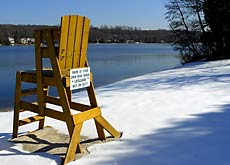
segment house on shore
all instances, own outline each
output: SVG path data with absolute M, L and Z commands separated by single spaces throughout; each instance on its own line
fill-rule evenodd
M 21 38 L 21 44 L 23 45 L 27 45 L 34 44 L 35 40 L 34 38 Z
M 10 37 L 8 37 L 9 44 L 13 46 L 14 44 L 15 46 L 15 42 L 14 38 Z

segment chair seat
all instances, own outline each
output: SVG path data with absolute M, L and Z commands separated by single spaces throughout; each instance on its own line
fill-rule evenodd
M 53 77 L 53 70 L 51 68 L 47 68 L 42 71 L 42 76 L 51 77 Z M 31 74 L 36 76 L 36 70 L 23 70 L 25 71 L 20 71 L 21 73 L 26 75 L 27 74 Z
M 20 73 L 22 76 L 22 81 L 32 83 L 36 83 L 36 70 L 27 70 L 23 71 L 20 71 Z M 44 82 L 45 84 L 50 86 L 54 86 L 56 85 L 54 79 L 53 81 L 54 77 L 54 74 L 52 69 L 47 69 L 42 71 L 42 77 L 44 78 Z M 66 87 L 69 87 L 70 85 L 70 77 L 65 75 L 62 78 L 63 85 Z

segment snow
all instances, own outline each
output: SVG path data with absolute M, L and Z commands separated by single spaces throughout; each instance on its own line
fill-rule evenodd
M 69 163 L 70 165 L 81 164 L 79 165 L 96 164 L 133 165 L 137 164 L 176 165 L 202 165 L 206 164 L 211 165 L 230 165 L 230 158 L 228 154 L 230 150 L 230 83 L 230 60 L 223 60 L 211 62 L 202 62 L 194 63 L 177 68 L 145 75 L 125 80 L 105 86 L 96 89 L 98 101 L 102 109 L 103 116 L 117 129 L 123 132 L 122 139 L 101 144 L 95 144 L 88 148 L 90 154 L 78 160 Z M 12 135 L 13 112 L 2 112 L 0 115 L 0 160 L 1 164 L 6 164 L 15 165 L 19 163 L 24 165 L 33 163 L 48 165 L 60 164 L 61 160 L 58 156 L 41 153 L 32 154 L 22 150 L 20 144 L 11 143 L 7 141 Z M 96 138 L 96 130 L 93 122 L 89 121 L 83 127 L 82 134 L 91 138 Z M 64 124 L 55 120 L 48 119 L 46 124 L 52 126 L 61 132 L 68 133 Z M 81 93 L 81 97 L 78 95 L 73 98 L 85 102 L 85 93 Z M 27 127 L 23 127 L 19 132 L 25 132 L 28 128 L 33 129 L 34 125 Z

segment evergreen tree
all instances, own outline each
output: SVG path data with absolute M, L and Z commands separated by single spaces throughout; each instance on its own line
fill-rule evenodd
M 207 36 L 209 43 L 210 41 L 213 49 L 212 55 L 213 53 L 213 58 L 221 58 L 219 57 L 225 58 L 229 58 L 230 56 L 230 1 L 228 0 L 205 0 L 203 5 L 205 17 L 210 29 L 210 33 Z

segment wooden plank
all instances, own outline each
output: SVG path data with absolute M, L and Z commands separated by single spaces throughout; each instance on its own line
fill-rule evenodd
M 49 58 L 50 56 L 49 51 L 47 47 L 41 47 L 41 53 L 43 58 Z M 55 55 L 58 56 L 59 51 L 59 47 L 55 47 Z
M 45 42 L 47 46 L 45 47 L 41 47 L 41 51 L 42 49 L 46 49 L 47 47 L 47 52 L 45 52 L 49 54 L 47 55 L 45 55 L 41 54 L 41 57 L 44 58 L 50 58 L 50 56 L 53 56 L 57 57 L 59 52 L 58 49 L 59 51 L 59 39 L 55 39 L 54 37 L 55 37 L 52 30 L 46 29 L 48 30 L 42 31 L 42 40 L 41 42 L 45 41 Z M 48 43 L 49 38 L 52 38 L 52 41 Z M 49 48 L 53 47 L 54 49 L 54 51 L 50 51 L 51 49 Z
M 70 87 L 70 77 L 64 77 L 63 76 L 62 81 L 65 87 Z
M 54 42 L 58 41 L 57 42 L 56 44 L 59 44 L 60 38 L 60 31 L 59 27 L 54 28 L 52 29 L 53 28 L 49 28 L 52 32 L 52 34 Z M 58 47 L 59 47 L 59 46 L 58 45 Z
M 34 116 L 27 118 L 19 120 L 19 126 L 21 126 L 32 123 L 33 122 L 39 121 L 44 119 L 44 117 L 42 116 L 37 115 L 35 116 Z
M 35 70 L 30 70 L 32 71 L 22 72 L 21 73 L 21 77 L 22 75 L 21 80 L 22 81 L 32 83 L 36 83 L 36 77 Z
M 74 122 L 72 117 L 71 116 L 69 101 L 67 95 L 66 91 L 63 85 L 62 79 L 61 70 L 60 66 L 58 62 L 58 58 L 54 56 L 50 56 L 50 59 L 54 74 L 54 80 L 56 83 L 56 85 L 60 99 L 63 111 L 63 115 L 66 119 L 66 122 L 70 136 L 72 135 L 74 127 Z M 48 41 L 49 44 L 52 43 L 52 37 L 51 39 L 49 36 Z M 50 49 L 51 53 L 55 51 L 54 47 L 51 47 Z
M 37 88 L 31 88 L 29 89 L 21 90 L 21 96 L 26 96 L 30 95 L 37 94 Z
M 101 113 L 101 112 L 99 107 L 95 107 L 97 108 L 94 108 L 90 110 L 76 114 L 73 115 L 75 125 L 76 124 L 77 124 L 88 120 L 96 117 L 102 114 Z
M 90 105 L 85 105 L 80 103 L 72 102 L 70 102 L 70 107 L 74 110 L 80 111 L 84 111 L 92 109 L 94 107 L 88 106 Z M 50 103 L 53 104 L 58 105 L 60 106 L 61 104 L 60 99 L 55 97 L 47 96 L 45 97 L 45 101 L 46 103 Z
M 80 67 L 80 63 L 81 51 L 82 38 L 83 30 L 83 18 L 82 16 L 78 16 L 77 19 L 76 33 L 75 40 L 74 55 L 73 64 L 73 68 L 75 68 Z
M 100 140 L 106 140 L 106 136 L 105 135 L 103 126 L 98 122 L 94 119 L 97 131 L 98 137 Z
M 55 97 L 50 96 L 46 96 L 45 98 L 45 102 L 48 103 L 58 105 L 60 106 L 61 104 L 60 99 Z
M 44 58 L 48 58 L 49 56 L 48 48 L 46 47 L 41 47 L 41 53 Z
M 112 126 L 107 120 L 106 122 L 106 118 L 105 120 L 101 115 L 96 117 L 95 116 L 95 120 L 108 132 L 114 137 L 117 138 L 121 137 L 122 134 L 112 127 Z
M 45 109 L 47 105 L 47 103 L 45 103 L 45 98 L 44 97 L 48 96 L 49 90 L 49 86 L 48 86 L 44 84 L 43 87 L 43 94 L 44 108 L 43 106 L 44 110 L 44 115 L 42 116 L 46 116 L 46 115 L 45 112 L 46 114 L 46 109 Z M 39 122 L 39 126 L 40 128 L 40 124 L 43 124 L 42 128 L 43 126 L 44 128 L 44 122 L 46 120 L 40 120 Z M 45 118 L 44 117 L 44 119 L 45 119 Z M 43 122 L 43 123 L 42 123 L 42 122 Z
M 43 77 L 44 79 L 44 83 L 48 85 L 49 86 L 56 86 L 56 83 L 54 77 Z
M 38 113 L 38 105 L 34 103 L 29 103 L 24 101 L 20 101 L 20 105 L 21 109 L 28 110 L 35 113 Z
M 86 58 L 88 45 L 88 38 L 89 34 L 90 20 L 88 18 L 84 17 L 84 26 L 83 35 L 81 47 L 81 52 L 80 63 L 80 67 L 84 67 L 85 65 Z
M 21 73 L 19 72 L 16 73 L 16 78 L 15 93 L 14 108 L 14 113 L 13 128 L 13 138 L 14 138 L 18 137 L 18 133 L 19 121 L 19 117 L 20 105 L 21 89 Z
M 70 16 L 69 28 L 68 33 L 67 51 L 66 58 L 66 64 L 65 68 L 68 69 L 68 68 L 72 68 L 74 53 L 75 39 L 76 31 L 77 17 L 75 16 Z
M 61 69 L 64 69 L 65 68 L 66 60 L 67 47 L 68 39 L 68 35 L 69 23 L 70 19 L 69 16 L 63 16 L 61 22 L 61 35 L 60 40 L 59 55 L 58 59 L 59 61 L 59 65 Z
M 75 125 L 73 132 L 73 135 L 71 136 L 69 145 L 67 151 L 66 156 L 64 160 L 64 163 L 62 164 L 65 164 L 69 162 L 74 160 L 75 154 L 77 150 L 77 147 L 80 147 L 79 140 L 80 142 L 80 134 L 82 127 L 83 123 L 78 123 L 80 124 Z
M 56 119 L 62 121 L 66 121 L 69 120 L 65 117 L 64 112 L 60 112 L 49 108 L 45 108 L 45 115 L 54 119 Z
M 97 104 L 96 96 L 93 83 L 94 82 L 90 81 L 90 85 L 91 86 L 87 87 L 87 91 L 90 103 L 92 107 L 98 107 L 98 102 Z
M 41 45 L 42 41 L 48 42 L 47 41 L 47 35 L 48 31 L 36 31 L 35 34 L 35 54 L 36 72 L 36 78 L 37 86 L 38 104 L 38 111 L 39 115 L 44 116 L 44 108 L 45 104 L 44 103 L 44 99 L 43 94 L 44 96 L 43 89 L 43 83 L 42 68 L 43 70 L 42 62 Z M 39 123 L 39 128 L 37 129 L 43 129 L 44 127 L 44 120 L 40 120 Z
M 94 107 L 87 105 L 84 104 L 73 102 L 70 103 L 72 109 L 83 112 L 84 111 L 86 111 L 91 109 Z
M 39 41 L 40 39 L 39 43 L 40 41 L 40 48 L 39 46 L 40 52 L 39 51 L 41 58 L 50 56 L 48 47 L 47 42 L 47 32 L 50 30 L 48 29 L 44 30 L 41 30 L 40 32 L 40 36 Z

